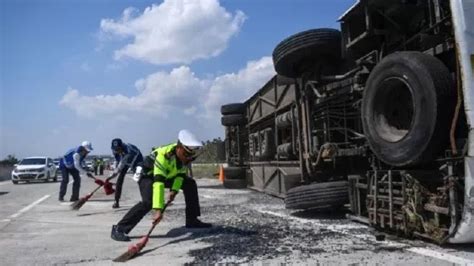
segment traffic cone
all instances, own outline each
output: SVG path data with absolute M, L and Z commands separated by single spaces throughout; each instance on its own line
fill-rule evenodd
M 219 180 L 222 184 L 224 181 L 225 177 L 224 173 L 224 169 L 222 165 L 220 167 L 219 176 Z

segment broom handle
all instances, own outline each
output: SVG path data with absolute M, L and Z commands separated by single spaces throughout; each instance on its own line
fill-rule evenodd
M 103 185 L 99 185 L 99 186 L 90 193 L 89 192 L 89 197 L 93 195 L 96 191 L 100 189 Z
M 90 193 L 88 194 L 91 196 L 99 189 L 104 185 L 99 185 L 97 188 Z M 94 180 L 94 181 L 97 180 L 101 180 L 96 178 L 97 177 L 91 176 L 87 176 L 90 178 Z
M 159 222 L 158 223 L 154 223 L 150 229 L 149 230 L 146 236 L 147 237 L 149 237 L 156 226 Z M 164 206 L 162 212 L 161 212 L 163 216 L 165 209 L 166 211 L 167 206 L 172 202 L 168 201 Z M 161 219 L 160 220 L 161 222 Z

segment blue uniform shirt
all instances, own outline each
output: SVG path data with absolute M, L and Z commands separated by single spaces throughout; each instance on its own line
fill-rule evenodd
M 123 155 L 113 152 L 114 158 L 115 156 L 117 166 L 114 172 L 118 174 L 119 173 L 126 167 L 128 167 L 134 171 L 134 170 L 139 162 L 140 164 L 143 160 L 143 157 L 140 151 L 136 146 L 129 143 L 127 144 L 124 143 L 122 147 L 124 152 L 124 154 Z

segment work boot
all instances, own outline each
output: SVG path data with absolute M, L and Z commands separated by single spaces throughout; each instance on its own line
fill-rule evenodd
M 119 207 L 119 202 L 117 201 L 115 201 L 112 207 L 112 208 L 116 209 L 114 208 L 119 208 L 120 206 Z
M 70 198 L 70 202 L 75 202 L 79 200 L 78 198 Z
M 212 224 L 203 222 L 196 218 L 185 221 L 187 222 L 186 223 L 186 228 L 208 228 L 212 227 Z
M 118 241 L 122 241 L 127 242 L 125 241 L 130 241 L 130 239 L 126 233 L 120 231 L 117 225 L 113 225 L 112 227 L 111 236 L 112 239 Z

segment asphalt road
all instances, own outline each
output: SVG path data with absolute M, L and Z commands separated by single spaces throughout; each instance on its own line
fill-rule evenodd
M 474 264 L 474 245 L 441 247 L 417 240 L 404 240 L 389 235 L 385 241 L 376 241 L 371 228 L 345 219 L 344 213 L 289 212 L 284 209 L 283 202 L 279 199 L 249 190 L 225 190 L 217 180 L 199 179 L 198 181 L 203 220 L 215 224 L 212 229 L 192 230 L 184 228 L 184 198 L 180 193 L 174 204 L 168 209 L 162 222 L 157 227 L 143 253 L 126 263 L 130 265 L 169 265 L 231 263 L 269 264 L 346 265 L 352 264 L 375 265 L 451 265 L 456 264 L 467 265 Z M 112 209 L 113 197 L 107 196 L 101 191 L 78 211 L 70 211 L 68 202 L 60 203 L 57 199 L 59 183 L 20 184 L 15 186 L 10 181 L 0 182 L 0 265 L 113 265 L 112 259 L 125 252 L 130 243 L 110 240 L 111 225 L 117 222 L 139 199 L 138 186 L 127 176 L 124 189 L 121 209 Z M 134 244 L 146 232 L 151 224 L 151 213 L 130 233 Z M 82 196 L 92 190 L 96 185 L 89 179 L 83 178 Z M 70 196 L 70 184 L 66 198 Z

